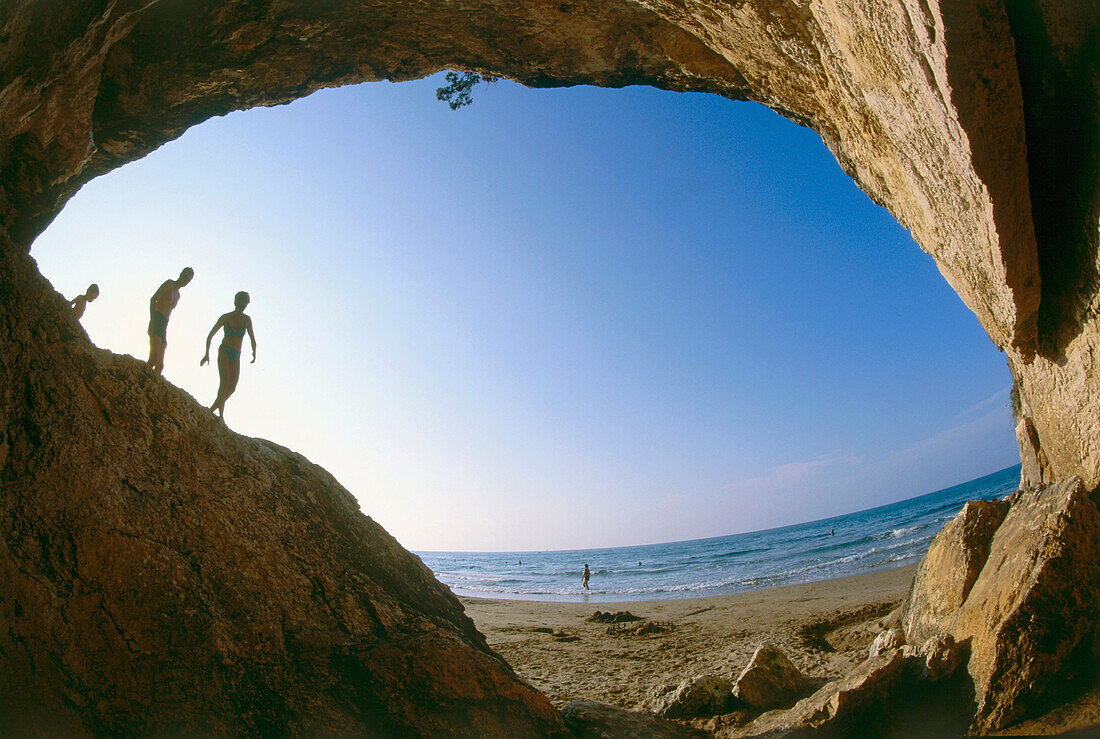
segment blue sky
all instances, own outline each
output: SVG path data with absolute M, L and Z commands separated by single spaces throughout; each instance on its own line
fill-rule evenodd
M 143 159 L 86 185 L 31 249 L 44 274 L 68 298 L 96 280 L 103 294 L 82 320 L 97 345 L 145 359 L 148 296 L 188 264 L 197 271 L 170 323 L 165 376 L 208 406 L 217 388 L 216 369 L 198 366 L 206 334 L 238 290 L 249 290 L 260 352 L 226 406 L 230 428 L 291 447 L 330 470 L 375 518 L 410 549 L 496 550 L 603 547 L 713 536 L 781 525 L 862 509 L 956 484 L 1019 462 L 1006 397 L 1011 380 L 1003 357 L 907 232 L 855 187 L 815 134 L 755 104 L 641 88 L 528 90 L 507 81 L 476 89 L 474 105 L 454 113 L 433 97 L 438 78 L 409 83 L 375 83 L 320 92 L 287 106 L 247 111 L 208 121 Z

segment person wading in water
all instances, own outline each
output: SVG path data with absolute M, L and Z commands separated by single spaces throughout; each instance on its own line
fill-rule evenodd
M 247 292 L 242 291 L 237 293 L 234 299 L 235 310 L 219 317 L 207 337 L 205 355 L 200 362 L 200 367 L 209 362 L 209 347 L 212 338 L 219 328 L 224 328 L 223 340 L 218 350 L 217 363 L 220 381 L 217 397 L 210 407 L 211 412 L 218 412 L 224 422 L 224 404 L 236 389 L 240 373 L 240 358 L 244 336 L 247 331 L 250 339 L 252 352 L 252 364 L 256 361 L 256 341 L 251 318 L 244 313 L 244 309 L 251 302 Z
M 166 335 L 169 316 L 179 301 L 179 289 L 187 285 L 192 279 L 195 271 L 190 267 L 185 267 L 177 279 L 165 281 L 150 298 L 150 320 L 148 331 L 150 342 L 150 351 L 147 366 L 159 375 L 163 372 L 164 355 L 167 343 Z

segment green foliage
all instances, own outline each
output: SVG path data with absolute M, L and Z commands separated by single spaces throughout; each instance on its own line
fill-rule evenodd
M 483 81 L 490 83 L 495 82 L 498 78 L 469 71 L 458 72 L 450 71 L 446 73 L 447 86 L 436 89 L 437 99 L 448 103 L 453 111 L 470 104 L 472 100 L 471 92 L 473 87 Z

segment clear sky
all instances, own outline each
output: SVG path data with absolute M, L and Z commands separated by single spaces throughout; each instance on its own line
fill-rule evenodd
M 103 293 L 82 320 L 96 345 L 145 359 L 149 295 L 187 264 L 197 272 L 170 321 L 165 376 L 209 406 L 217 389 L 217 370 L 199 366 L 206 334 L 238 290 L 248 290 L 260 350 L 253 366 L 246 346 L 239 389 L 226 405 L 230 428 L 293 448 L 330 471 L 356 496 L 364 510 L 412 550 L 512 550 L 598 547 L 690 539 L 771 527 L 863 509 L 957 484 L 1019 462 L 1007 397 L 1011 379 L 1003 357 L 907 232 L 845 175 L 816 135 L 755 104 L 642 88 L 529 90 L 509 82 L 478 86 L 473 106 L 454 113 L 434 98 L 440 78 L 400 84 L 374 83 L 320 92 L 287 106 L 246 111 L 206 122 L 143 159 L 87 184 L 31 249 L 43 272 L 68 299 L 97 281 Z

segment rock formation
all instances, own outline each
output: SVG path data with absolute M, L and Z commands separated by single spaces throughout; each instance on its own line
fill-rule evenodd
M 782 652 L 771 644 L 763 644 L 755 651 L 749 663 L 734 682 L 733 694 L 738 700 L 751 707 L 762 709 L 770 709 L 789 704 L 806 693 L 809 684 L 806 678 Z
M 0 422 L 0 652 L 0 710 L 5 735 L 225 735 L 516 736 L 565 734 L 549 700 L 521 681 L 487 645 L 454 597 L 423 564 L 360 512 L 354 499 L 325 471 L 276 444 L 237 436 L 184 392 L 147 371 L 141 362 L 92 347 L 73 318 L 28 267 L 29 257 L 11 249 L 0 256 Z
M 458 0 L 449 3 L 343 0 L 9 0 L 0 5 L 0 418 L 2 615 L 0 699 L 40 699 L 42 719 L 95 731 L 124 727 L 145 701 L 191 701 L 257 729 L 308 714 L 328 727 L 355 720 L 348 705 L 395 723 L 416 719 L 429 734 L 443 717 L 483 730 L 498 700 L 526 702 L 531 723 L 555 730 L 538 703 L 486 649 L 468 623 L 411 558 L 358 514 L 324 475 L 290 454 L 222 434 L 191 414 L 181 393 L 145 379 L 125 360 L 95 352 L 26 256 L 35 238 L 85 181 L 144 155 L 212 115 L 292 100 L 319 88 L 368 80 L 416 78 L 448 67 L 472 69 L 539 86 L 647 84 L 759 101 L 818 132 L 848 173 L 914 235 L 1007 357 L 1016 382 L 1025 484 L 1080 478 L 1086 492 L 1100 485 L 1100 4 L 1091 0 L 513 0 Z M 996 609 L 1000 602 L 979 578 L 953 581 L 965 603 Z M 1024 584 L 1034 575 L 1014 539 L 1006 539 L 1002 566 Z M 995 666 L 976 680 L 1023 700 Z M 963 616 L 977 650 L 994 621 Z M 1053 579 L 1044 586 L 1070 588 L 1076 605 L 1090 602 L 1077 583 Z M 285 588 L 300 606 L 285 607 L 261 583 Z M 138 604 L 163 621 L 129 622 Z M 402 674 L 370 671 L 392 656 Z M 129 682 L 110 696 L 99 680 Z M 482 668 L 453 677 L 455 662 Z M 999 703 L 988 716 L 1009 716 L 1015 710 Z M 1088 631 L 1074 612 L 1073 639 Z M 397 684 L 423 685 L 398 697 Z M 169 634 L 171 618 L 189 627 Z M 34 674 L 19 686 L 11 674 Z M 353 543 L 369 529 L 369 546 Z M 75 613 L 88 629 L 73 631 Z
M 902 620 L 911 644 L 942 632 L 970 645 L 969 670 L 974 682 L 977 702 L 976 730 L 1000 729 L 1043 700 L 1081 669 L 1095 669 L 1100 653 L 1097 614 L 1100 610 L 1100 513 L 1078 478 L 1054 486 L 1015 493 L 1005 513 L 991 505 L 977 507 L 971 504 L 940 532 L 918 571 Z M 949 550 L 958 553 L 952 557 L 940 556 Z M 980 511 L 991 512 L 990 516 L 972 515 Z
M 710 674 L 696 676 L 683 681 L 678 685 L 668 685 L 650 700 L 648 708 L 655 715 L 665 718 L 675 718 L 717 714 L 722 712 L 730 702 L 733 685 L 729 680 L 717 675 Z

